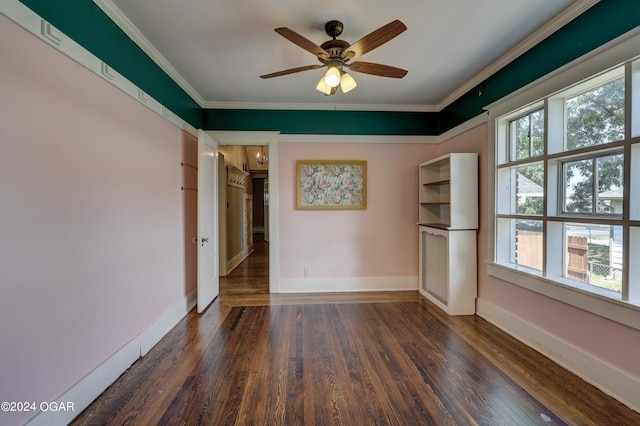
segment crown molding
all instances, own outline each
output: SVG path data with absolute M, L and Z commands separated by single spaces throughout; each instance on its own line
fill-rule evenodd
M 543 26 L 473 77 L 436 105 L 348 104 L 253 103 L 249 102 L 220 102 L 206 101 L 178 72 L 120 10 L 111 0 L 92 0 L 108 16 L 164 71 L 204 109 L 253 109 L 276 110 L 330 110 L 363 111 L 439 112 L 455 101 L 539 43 L 599 2 L 601 0 L 582 0 L 576 1 L 570 6 Z
M 504 67 L 535 46 L 574 19 L 599 2 L 601 0 L 581 0 L 575 2 L 561 13 L 540 28 L 476 75 L 448 96 L 440 103 L 436 106 L 436 110 L 440 111 L 471 90 Z
M 111 0 L 93 0 L 96 5 L 135 43 L 172 79 L 202 108 L 205 102 L 201 95 L 187 82 L 169 62 L 134 25 Z
M 287 143 L 335 143 L 366 144 L 438 144 L 440 139 L 436 136 L 391 135 L 344 135 L 334 134 L 330 135 L 304 134 L 280 134 L 278 137 L 278 142 Z
M 382 111 L 391 112 L 395 111 L 408 112 L 438 112 L 436 105 L 403 105 L 381 104 L 336 104 L 294 103 L 269 103 L 235 102 L 203 102 L 202 107 L 206 109 L 245 109 L 268 110 L 330 110 L 353 111 Z

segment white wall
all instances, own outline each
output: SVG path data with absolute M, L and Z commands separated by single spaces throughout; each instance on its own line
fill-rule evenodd
M 0 16 L 0 187 L 0 394 L 0 401 L 53 401 L 186 297 L 188 290 L 185 283 L 182 178 L 180 166 L 182 131 L 126 95 L 4 18 Z M 0 413 L 0 424 L 22 424 L 35 413 Z

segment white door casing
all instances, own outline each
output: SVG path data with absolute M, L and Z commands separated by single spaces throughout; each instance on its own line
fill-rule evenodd
M 217 296 L 219 292 L 218 227 L 218 145 L 211 137 L 202 130 L 198 130 L 198 241 L 197 308 L 199 313 L 203 312 L 206 308 Z

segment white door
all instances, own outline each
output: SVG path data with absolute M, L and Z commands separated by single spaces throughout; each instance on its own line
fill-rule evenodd
M 268 179 L 264 179 L 264 238 L 265 242 L 269 242 L 269 186 Z
M 197 303 L 198 313 L 203 312 L 206 308 L 217 296 L 219 292 L 218 235 L 218 199 L 217 195 L 218 187 L 218 163 L 217 158 L 218 146 L 216 142 L 202 130 L 198 130 L 198 272 Z

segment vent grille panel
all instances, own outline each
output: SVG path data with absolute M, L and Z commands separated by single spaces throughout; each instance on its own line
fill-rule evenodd
M 444 304 L 448 306 L 448 260 L 447 256 L 448 250 L 447 237 L 440 235 L 436 235 L 423 231 L 421 234 L 422 257 L 421 261 L 423 266 L 421 277 L 421 286 L 423 291 L 427 292 Z

